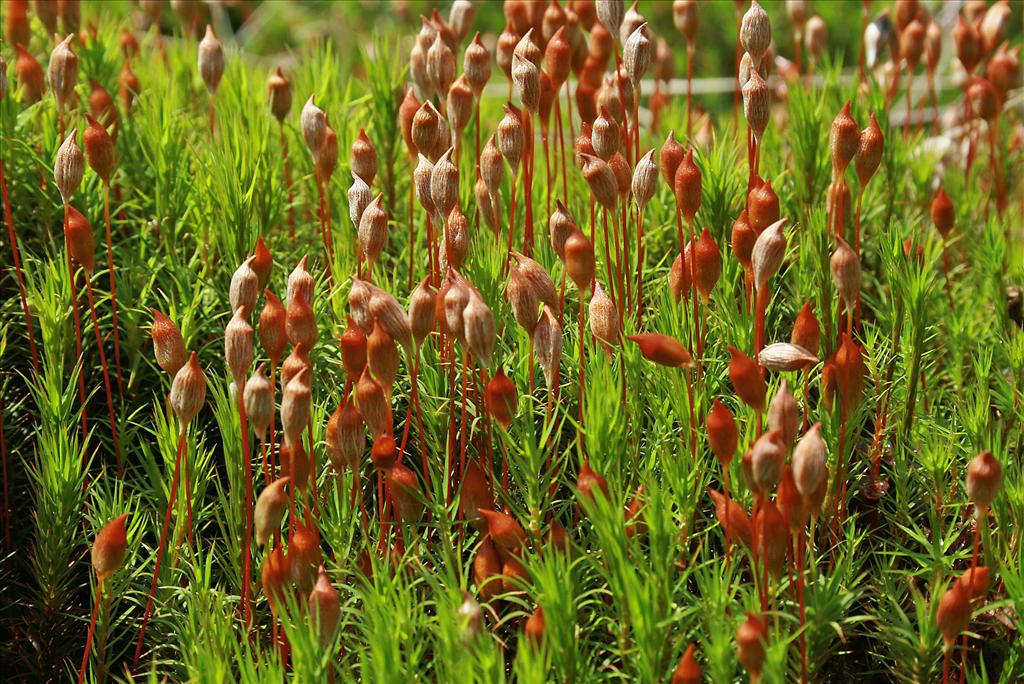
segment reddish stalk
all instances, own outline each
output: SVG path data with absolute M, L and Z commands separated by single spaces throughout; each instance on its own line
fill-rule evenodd
M 98 578 L 96 595 L 90 621 L 83 658 L 78 677 L 78 684 L 82 684 L 84 680 L 84 673 L 88 664 L 93 639 L 100 605 L 102 596 L 102 586 L 103 582 L 102 578 Z
M 949 680 L 952 652 L 953 649 L 952 644 L 947 644 L 945 648 L 943 671 L 943 678 L 942 680 L 943 684 L 948 684 Z
M 76 271 L 72 261 L 70 245 L 67 238 L 67 228 L 69 216 L 68 206 L 65 202 L 64 209 L 64 221 L 65 243 L 68 265 L 73 308 L 73 316 L 75 328 L 76 354 L 80 364 L 78 376 L 78 387 L 79 401 L 82 413 L 81 417 L 82 437 L 83 445 L 87 443 L 88 437 L 87 411 L 84 378 L 84 363 L 80 313 L 78 303 L 78 295 L 76 281 Z M 83 449 L 83 460 L 87 459 L 87 450 Z
M 503 278 L 508 272 L 511 249 L 513 243 L 515 219 L 517 179 L 518 173 L 513 173 L 511 180 L 511 194 L 509 210 L 508 230 L 509 231 L 506 257 L 502 269 Z M 525 166 L 526 163 L 524 159 L 524 186 L 526 182 L 525 177 L 526 173 Z
M 548 128 L 549 122 L 543 122 L 541 127 L 542 135 L 542 141 L 544 152 L 544 162 L 545 178 L 544 193 L 546 200 L 546 216 L 551 216 L 551 188 L 552 184 L 551 163 L 551 157 L 549 141 Z
M 861 237 L 861 213 L 864 188 L 862 185 L 858 191 L 855 218 L 854 231 L 854 249 L 859 262 L 861 251 L 860 247 Z M 858 328 L 860 327 L 861 311 L 861 294 L 858 288 L 856 303 L 856 314 L 855 318 Z M 853 333 L 851 328 L 851 336 Z
M 215 132 L 215 100 L 213 95 L 211 95 L 209 106 L 209 121 L 210 133 L 212 137 Z
M 628 223 L 628 204 L 624 201 L 622 204 L 622 214 L 620 218 L 618 236 L 617 235 L 618 244 L 622 244 L 624 261 L 620 263 L 618 271 L 620 293 L 625 286 L 625 302 L 620 302 L 620 321 L 624 320 L 625 316 L 625 310 L 632 302 L 632 280 L 630 272 L 632 265 L 629 243 L 626 232 Z
M 415 266 L 414 262 L 415 250 L 415 227 L 414 204 L 414 192 L 415 184 L 412 177 L 412 171 L 410 171 L 410 180 L 408 196 L 409 202 L 409 257 L 408 280 L 408 287 L 411 291 L 413 285 Z M 362 251 L 360 247 L 359 254 L 361 255 Z
M 121 478 L 123 471 L 123 465 L 120 452 L 117 431 L 117 423 L 113 404 L 112 393 L 109 371 L 95 307 L 94 297 L 90 279 L 86 277 L 86 293 L 98 349 L 101 365 L 111 430 L 111 434 L 118 471 L 118 478 Z
M 120 357 L 120 349 L 118 315 L 115 272 L 113 260 L 111 226 L 110 203 L 110 182 L 104 182 L 104 209 L 108 264 L 109 281 L 111 296 L 113 340 L 114 344 L 116 375 L 119 392 L 119 396 L 123 398 L 124 390 Z
M 151 585 L 133 659 L 132 672 L 137 669 L 143 646 L 146 628 L 153 610 L 154 598 L 158 580 L 160 568 L 163 558 L 167 535 L 170 523 L 171 513 L 174 507 L 177 494 L 180 467 L 185 446 L 186 425 L 182 424 L 179 430 L 178 444 L 169 497 L 157 552 L 157 556 Z
M 833 513 L 831 526 L 834 535 L 838 535 L 840 528 L 840 516 L 843 510 L 842 500 L 845 496 L 846 488 L 844 468 L 845 454 L 846 428 L 847 419 L 845 408 L 840 402 L 840 435 L 836 477 L 834 488 Z
M 419 405 L 417 379 L 419 363 L 418 355 L 411 368 L 411 401 L 408 406 L 405 421 L 399 452 L 399 461 L 406 452 L 413 410 L 414 411 L 421 442 L 424 434 L 422 423 L 421 412 Z M 421 443 L 420 453 L 421 457 L 421 463 L 426 490 L 430 490 L 430 479 L 426 451 Z
M 585 342 L 586 336 L 584 324 L 585 322 L 585 299 L 583 290 L 579 290 L 578 329 L 579 341 L 579 441 L 581 452 L 586 454 L 585 439 L 584 416 L 585 382 Z
M 608 226 L 608 210 L 602 207 L 603 223 L 603 228 L 605 255 L 608 287 L 609 295 L 618 305 L 619 295 L 616 291 L 615 282 L 613 271 L 613 263 L 611 258 L 610 241 Z
M 697 267 L 696 263 L 697 243 L 695 220 L 690 220 L 691 256 L 690 260 L 691 276 L 692 311 L 693 315 L 692 324 L 692 345 L 696 362 L 696 379 L 698 387 L 700 382 L 702 361 L 699 346 L 700 334 L 700 322 L 698 312 L 698 301 L 699 297 L 697 283 Z
M 532 190 L 534 171 L 535 150 L 532 117 L 530 110 L 523 108 L 523 120 L 526 136 L 526 147 L 524 163 L 524 204 L 525 212 L 523 254 L 532 257 L 534 244 L 533 223 Z
M 567 160 L 564 135 L 564 130 L 561 115 L 559 98 L 556 96 L 554 104 L 554 114 L 556 123 L 561 161 L 563 192 L 563 203 L 568 205 L 567 172 Z M 569 98 L 568 91 L 569 87 L 567 81 L 566 86 L 567 101 Z
M 284 178 L 288 208 L 289 235 L 290 239 L 295 237 L 295 220 L 293 202 L 293 190 L 289 163 L 287 142 L 283 122 L 279 122 L 279 134 L 282 154 Z
M 468 355 L 467 351 L 463 351 L 462 357 L 461 388 L 461 418 L 459 451 L 460 455 L 460 469 L 459 473 L 460 483 L 464 479 L 466 466 L 467 416 L 467 397 Z
M 246 480 L 245 500 L 246 530 L 243 545 L 243 571 L 244 583 L 242 589 L 242 606 L 244 622 L 247 629 L 251 628 L 252 621 L 250 599 L 251 575 L 251 542 L 253 534 L 253 480 L 252 463 L 248 432 L 248 420 L 241 391 L 238 398 L 244 462 L 244 472 Z
M 34 371 L 38 376 L 40 368 L 34 330 L 28 306 L 19 251 L 15 234 L 11 208 L 4 174 L 2 158 L 0 161 L 0 192 L 2 196 L 9 243 L 11 247 L 23 315 L 28 333 L 30 352 Z
M 644 209 L 639 208 L 637 217 L 637 268 L 636 277 L 637 299 L 636 304 L 637 326 L 639 329 L 642 323 L 643 307 L 643 270 L 645 257 L 643 240 L 644 236 L 643 230 L 644 220 Z
M 615 249 L 615 257 L 616 261 L 615 268 L 617 283 L 618 300 L 617 298 L 619 320 L 623 320 L 625 311 L 625 307 L 629 299 L 629 294 L 624 286 L 623 267 L 623 250 L 624 232 L 619 230 L 620 226 L 624 226 L 624 222 L 613 211 L 612 218 L 613 242 Z M 631 281 L 627 278 L 624 283 L 628 284 Z M 628 251 L 625 257 L 628 263 Z M 623 212 L 627 208 L 623 204 Z
M 804 629 L 806 624 L 805 580 L 804 576 L 805 548 L 804 529 L 794 541 L 797 570 L 796 585 L 798 597 L 799 613 L 799 624 L 801 632 L 800 643 L 801 667 L 801 684 L 807 684 L 807 662 L 806 633 Z

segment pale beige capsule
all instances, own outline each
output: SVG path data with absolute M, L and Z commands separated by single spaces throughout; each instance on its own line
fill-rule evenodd
M 202 78 L 209 92 L 214 94 L 217 90 L 225 69 L 225 60 L 223 46 L 208 23 L 205 34 L 198 47 L 198 67 Z
M 416 40 L 416 44 L 423 50 L 424 54 L 430 49 L 438 34 L 437 26 L 427 17 L 420 15 L 421 26 L 417 34 Z
M 511 70 L 514 51 L 521 37 L 514 29 L 511 23 L 507 23 L 503 32 L 499 35 L 496 46 L 496 61 L 500 69 L 505 73 L 507 78 L 511 79 Z
M 522 37 L 518 42 L 513 53 L 513 70 L 514 68 L 514 57 L 516 56 L 531 63 L 535 67 L 540 68 L 543 57 L 543 53 L 536 41 L 534 28 L 530 28 Z
M 366 441 L 363 418 L 356 408 L 353 401 L 346 398 L 338 407 L 329 419 L 325 434 L 325 439 L 328 456 L 334 468 L 339 472 L 346 467 L 354 471 L 358 469 L 359 460 L 365 449 Z
M 760 492 L 768 493 L 780 481 L 785 461 L 785 446 L 782 440 L 781 429 L 772 429 L 765 433 L 756 441 L 751 449 L 751 473 L 753 482 Z
M 439 247 L 439 253 L 442 271 L 446 271 L 449 266 L 455 269 L 460 269 L 468 255 L 470 238 L 468 219 L 456 203 L 445 222 L 443 233 L 443 239 Z
M 50 56 L 48 71 L 50 85 L 57 103 L 58 110 L 64 110 L 71 102 L 74 95 L 74 89 L 77 82 L 78 68 L 78 58 L 69 46 L 75 35 L 70 33 L 52 49 Z
M 467 36 L 473 21 L 475 10 L 473 3 L 469 0 L 455 0 L 450 8 L 448 22 L 456 42 L 460 42 Z
M 292 107 L 293 91 L 291 80 L 283 72 L 280 66 L 269 76 L 267 83 L 268 96 L 272 115 L 281 123 L 286 118 Z
M 463 314 L 470 297 L 469 289 L 462 277 L 455 277 L 444 296 L 445 324 L 450 334 L 462 343 L 465 343 Z
M 533 292 L 539 301 L 544 303 L 551 307 L 557 312 L 559 308 L 558 303 L 558 297 L 554 283 L 547 271 L 542 265 L 533 259 L 514 250 L 509 253 L 515 265 L 509 275 L 518 279 Z
M 427 62 L 427 55 L 429 48 L 424 49 L 418 41 L 414 45 L 410 52 L 409 61 L 409 65 L 410 77 L 421 99 L 426 100 L 432 99 L 434 92 L 434 87 L 428 71 Z
M 553 390 L 557 382 L 563 345 L 563 332 L 555 311 L 551 307 L 544 305 L 540 319 L 533 332 L 532 336 L 536 353 L 544 374 L 546 383 L 549 390 Z
M 299 297 L 311 304 L 313 297 L 315 282 L 307 267 L 308 259 L 308 255 L 304 255 L 297 264 L 293 271 L 289 274 L 286 285 L 286 306 L 290 307 Z
M 441 217 L 446 219 L 459 201 L 459 176 L 458 169 L 452 161 L 454 149 L 450 147 L 433 166 L 430 185 L 432 201 L 436 210 Z
M 314 96 L 310 95 L 302 110 L 300 117 L 300 124 L 302 133 L 307 146 L 311 153 L 317 152 L 321 147 L 326 136 L 327 128 L 327 120 L 325 112 L 314 103 Z
M 756 0 L 752 0 L 750 7 L 743 16 L 740 29 L 740 41 L 745 50 L 750 54 L 755 66 L 759 65 L 768 49 L 771 42 L 771 25 L 769 16 Z
M 582 173 L 596 201 L 603 207 L 610 210 L 616 209 L 618 195 L 618 183 L 613 171 L 607 162 L 593 155 L 583 154 L 579 155 L 583 164 Z
M 411 294 L 408 307 L 408 317 L 412 334 L 417 346 L 422 345 L 423 341 L 436 327 L 436 292 L 429 282 L 429 276 L 423 279 Z
M 623 53 L 625 55 L 625 47 L 630 36 L 640 27 L 646 24 L 646 20 L 637 8 L 638 0 L 634 0 L 628 7 L 624 15 L 618 31 L 620 43 L 624 46 Z
M 499 219 L 500 207 L 500 195 L 492 195 L 486 183 L 482 177 L 479 177 L 474 185 L 474 195 L 481 218 L 487 226 L 497 233 L 500 227 Z
M 673 19 L 674 25 L 677 30 L 682 35 L 689 46 L 695 43 L 699 27 L 699 17 L 698 4 L 696 0 L 674 0 L 673 5 Z
M 243 315 L 247 317 L 254 310 L 261 290 L 258 275 L 252 267 L 253 257 L 249 257 L 239 266 L 233 274 L 229 286 L 229 302 L 232 312 L 243 308 Z
M 552 247 L 559 259 L 564 260 L 564 250 L 566 241 L 573 233 L 579 229 L 567 208 L 560 200 L 556 200 L 556 208 L 549 218 L 549 233 Z
M 430 155 L 436 145 L 441 124 L 441 117 L 432 103 L 428 100 L 421 105 L 413 118 L 411 134 L 413 143 L 419 152 L 426 155 Z
M 257 499 L 253 516 L 253 522 L 257 544 L 261 546 L 266 545 L 273 536 L 275 532 L 279 531 L 284 514 L 289 504 L 289 496 L 285 490 L 290 481 L 290 477 L 286 476 L 278 479 L 264 488 Z
M 480 158 L 480 174 L 490 194 L 494 195 L 499 192 L 504 178 L 504 162 L 502 154 L 495 143 L 495 137 L 493 133 L 488 139 Z
M 598 116 L 594 121 L 592 126 L 591 141 L 596 155 L 601 159 L 607 161 L 620 149 L 622 143 L 619 125 L 612 117 L 606 107 L 602 107 Z
M 440 34 L 438 34 L 427 52 L 427 72 L 436 91 L 446 97 L 449 88 L 454 80 L 456 67 L 454 54 L 450 47 L 445 43 Z
M 478 31 L 473 40 L 466 49 L 464 57 L 464 75 L 476 99 L 481 98 L 484 88 L 490 79 L 492 70 L 491 63 L 491 55 L 481 40 Z
M 860 290 L 861 273 L 860 262 L 855 252 L 841 236 L 836 235 L 837 246 L 830 259 L 830 268 L 834 284 L 847 309 L 851 310 L 855 308 L 858 294 Z
M 767 84 L 755 68 L 750 75 L 742 89 L 744 112 L 745 117 L 754 134 L 756 140 L 760 142 L 770 118 L 770 92 Z
M 405 349 L 408 354 L 412 352 L 412 334 L 409 322 L 404 310 L 395 298 L 389 293 L 375 287 L 369 301 L 369 313 L 371 317 L 378 319 L 381 324 L 391 337 Z
M 602 84 L 597 93 L 596 100 L 598 111 L 607 110 L 615 121 L 620 122 L 625 121 L 625 110 L 622 97 L 626 95 L 620 92 L 613 78 L 610 77 L 603 79 Z M 633 101 L 629 99 L 630 104 Z
M 391 419 L 391 411 L 383 389 L 370 375 L 370 371 L 367 367 L 356 384 L 355 391 L 356 406 L 371 434 L 375 437 L 386 432 L 389 427 Z
M 656 192 L 659 173 L 658 165 L 654 160 L 655 149 L 650 149 L 637 163 L 632 174 L 631 190 L 639 211 L 643 211 Z
M 934 72 L 937 68 L 942 55 L 943 32 L 942 28 L 937 21 L 933 18 L 929 20 L 925 37 L 925 51 L 927 68 L 930 72 Z
M 758 354 L 758 363 L 767 370 L 779 372 L 802 370 L 818 362 L 817 357 L 809 351 L 799 345 L 790 343 L 775 343 L 764 347 Z
M 815 423 L 798 442 L 794 450 L 792 458 L 792 466 L 794 479 L 797 489 L 805 501 L 812 500 L 828 476 L 828 468 L 826 460 L 826 445 L 820 435 L 821 423 Z
M 755 68 L 753 61 L 749 54 L 744 51 L 738 69 L 738 78 L 741 88 L 746 85 L 752 71 L 761 71 Z
M 351 222 L 357 231 L 363 214 L 371 202 L 373 198 L 371 189 L 363 179 L 354 175 L 352 184 L 348 190 L 347 194 L 349 203 L 349 213 Z
M 515 321 L 526 331 L 531 334 L 535 328 L 541 313 L 540 308 L 540 301 L 537 294 L 519 273 L 518 268 L 514 267 L 509 270 L 509 281 L 506 287 L 505 296 L 510 305 Z
M 525 137 L 521 117 L 518 109 L 508 102 L 505 106 L 505 114 L 499 123 L 497 135 L 497 146 L 512 169 L 513 175 L 517 175 L 525 143 Z
M 446 110 L 449 122 L 456 136 L 460 136 L 468 124 L 473 114 L 474 106 L 474 94 L 469 84 L 466 74 L 464 73 L 457 78 L 448 91 Z
M 786 0 L 785 5 L 787 16 L 794 27 L 803 27 L 807 20 L 811 9 L 809 0 Z
M 378 157 L 377 152 L 372 142 L 366 134 L 364 129 L 360 128 L 359 133 L 353 142 L 350 151 L 350 170 L 354 176 L 362 179 L 368 186 L 372 185 L 378 169 Z
M 827 27 L 823 19 L 819 15 L 814 15 L 807 21 L 804 36 L 805 46 L 809 55 L 811 56 L 812 62 L 817 63 L 821 58 L 827 46 L 828 36 Z
M 54 169 L 54 180 L 64 203 L 67 204 L 80 185 L 83 177 L 85 161 L 83 151 L 77 144 L 75 139 L 78 129 L 73 128 L 59 147 L 56 155 Z
M 387 244 L 388 238 L 388 215 L 382 206 L 383 194 L 379 193 L 365 210 L 362 215 L 358 229 L 358 234 L 361 248 L 366 259 L 371 263 L 375 262 Z
M 620 331 L 620 321 L 616 305 L 604 291 L 599 281 L 595 280 L 594 288 L 588 309 L 590 326 L 591 330 L 595 337 L 602 341 L 610 347 L 618 346 Z
M 323 143 L 320 148 L 313 153 L 313 157 L 316 168 L 326 187 L 329 187 L 329 182 L 333 174 L 337 167 L 339 152 L 337 134 L 331 126 L 327 124 Z
M 647 24 L 643 23 L 630 34 L 624 45 L 623 52 L 623 62 L 625 70 L 635 90 L 639 91 L 640 81 L 646 73 L 650 65 L 651 59 L 651 45 L 650 40 L 646 34 Z
M 754 285 L 759 292 L 766 288 L 770 279 L 778 272 L 786 253 L 787 241 L 783 230 L 789 219 L 781 218 L 763 230 L 755 242 L 751 253 L 754 275 Z
M 769 429 L 779 429 L 782 441 L 787 450 L 791 447 L 796 436 L 800 421 L 799 406 L 795 398 L 789 390 L 787 381 L 783 379 L 778 390 L 770 403 L 768 410 L 768 419 Z
M 252 364 L 254 353 L 253 345 L 254 331 L 247 319 L 247 311 L 243 306 L 239 306 L 225 329 L 225 360 L 236 386 L 241 387 L 245 376 Z
M 289 380 L 283 389 L 280 413 L 285 440 L 288 445 L 296 444 L 301 440 L 302 434 L 306 428 L 311 414 L 311 390 L 310 369 L 307 367 L 302 369 Z
M 538 112 L 540 101 L 540 69 L 530 61 L 521 57 L 518 53 L 513 55 L 512 72 L 511 71 L 514 93 L 525 109 L 535 114 Z
M 438 215 L 431 196 L 431 178 L 434 166 L 431 161 L 422 154 L 418 154 L 418 161 L 413 173 L 413 179 L 416 197 L 420 205 L 429 216 L 433 217 Z
M 248 420 L 259 440 L 263 440 L 274 414 L 275 406 L 274 385 L 265 372 L 265 363 L 261 362 L 255 371 L 246 382 L 243 391 L 243 401 Z
M 675 56 L 669 43 L 662 37 L 658 37 L 656 41 L 653 63 L 654 70 L 653 74 L 655 79 L 666 83 L 671 81 L 675 75 Z
M 205 400 L 206 394 L 206 378 L 198 362 L 196 353 L 192 352 L 187 363 L 180 368 L 173 379 L 170 394 L 170 404 L 183 429 L 199 412 Z
M 463 326 L 466 343 L 475 358 L 485 367 L 489 367 L 496 340 L 496 328 L 493 313 L 480 296 L 475 290 L 471 290 L 469 300 L 463 312 Z
M 354 278 L 347 296 L 347 302 L 350 313 L 358 326 L 367 334 L 372 331 L 373 320 L 369 310 L 370 299 L 372 299 L 374 287 L 367 282 L 358 278 Z
M 595 0 L 595 8 L 598 19 L 612 36 L 618 36 L 619 30 L 624 18 L 626 9 L 624 0 Z

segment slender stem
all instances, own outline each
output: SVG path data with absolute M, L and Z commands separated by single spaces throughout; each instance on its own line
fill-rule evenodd
M 209 121 L 210 133 L 212 137 L 215 132 L 215 96 L 211 95 L 210 99 L 209 108 Z
M 104 210 L 108 265 L 109 282 L 111 295 L 112 323 L 116 373 L 119 395 L 123 399 L 124 390 L 120 354 L 119 329 L 115 271 L 113 259 L 110 205 L 110 182 L 104 182 Z
M 11 208 L 5 178 L 2 159 L 0 159 L 0 194 L 2 194 L 4 213 L 7 226 L 8 240 L 11 247 L 16 276 L 23 315 L 28 333 L 30 352 L 34 371 L 38 375 L 40 371 L 38 353 L 33 326 L 27 300 L 19 251 L 13 221 Z
M 165 547 L 172 512 L 176 500 L 180 468 L 185 445 L 186 425 L 182 424 L 179 431 L 177 451 L 168 502 L 157 551 L 157 556 L 151 585 L 133 659 L 132 671 L 137 670 L 143 646 L 146 628 L 153 610 L 154 598 Z
M 87 273 L 86 284 L 86 292 L 100 359 L 109 417 L 113 447 L 118 468 L 118 478 L 120 479 L 123 473 L 123 465 L 119 445 L 116 415 L 114 410 L 110 377 L 98 319 L 96 312 L 93 292 L 90 279 Z
M 636 277 L 637 299 L 636 313 L 637 319 L 637 328 L 641 327 L 643 312 L 643 271 L 645 255 L 644 252 L 644 208 L 639 208 L 637 222 L 637 270 Z
M 242 606 L 244 622 L 247 629 L 251 628 L 252 620 L 250 600 L 251 576 L 251 542 L 253 534 L 253 481 L 252 462 L 248 432 L 248 418 L 241 392 L 239 392 L 238 405 L 243 451 L 243 461 L 245 480 L 245 510 L 246 530 L 243 545 L 243 573 L 244 583 L 242 589 Z M 236 385 L 243 386 L 240 382 L 236 380 Z
M 525 207 L 523 253 L 527 256 L 532 256 L 534 243 L 533 226 L 533 210 L 532 203 L 534 168 L 534 137 L 532 119 L 532 113 L 527 109 L 523 109 L 524 126 L 526 135 L 526 147 L 524 161 L 524 209 Z
M 76 344 L 76 355 L 79 363 L 78 382 L 78 392 L 81 409 L 81 417 L 82 439 L 84 446 L 88 441 L 88 430 L 86 398 L 84 380 L 85 367 L 84 363 L 80 313 L 78 303 L 78 295 L 76 281 L 76 273 L 71 255 L 70 244 L 68 240 L 67 229 L 69 217 L 69 205 L 64 204 L 64 221 L 65 243 L 69 273 Z M 83 448 L 83 460 L 87 458 L 87 450 Z
M 585 442 L 584 413 L 585 387 L 585 343 L 586 339 L 585 322 L 585 292 L 581 289 L 578 293 L 579 306 L 578 313 L 579 358 L 579 441 L 581 452 L 586 453 Z
M 78 684 L 82 684 L 84 680 L 84 674 L 88 663 L 97 620 L 99 607 L 101 603 L 103 582 L 102 578 L 97 578 L 97 589 L 90 621 L 90 625 L 88 629 L 87 636 L 83 658 L 78 677 Z

